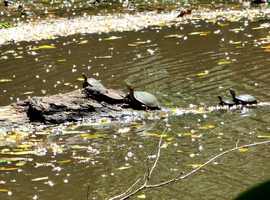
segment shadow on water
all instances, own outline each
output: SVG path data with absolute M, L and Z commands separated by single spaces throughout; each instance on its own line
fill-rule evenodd
M 269 25 L 265 22 L 248 22 L 244 20 L 239 22 L 226 22 L 215 23 L 197 22 L 166 27 L 152 27 L 135 32 L 83 35 L 76 35 L 68 37 L 29 43 L 25 42 L 3 46 L 0 53 L 0 79 L 10 80 L 0 82 L 0 105 L 7 105 L 19 98 L 24 100 L 28 96 L 48 95 L 73 90 L 82 86 L 78 79 L 82 72 L 100 79 L 106 85 L 113 88 L 125 88 L 125 82 L 129 81 L 139 89 L 154 93 L 165 107 L 188 107 L 192 105 L 217 105 L 217 95 L 228 96 L 228 88 L 234 88 L 240 93 L 251 93 L 262 102 L 269 101 L 270 70 L 269 47 L 266 40 L 269 44 Z M 1 136 L 1 140 L 6 139 L 5 143 L 1 144 L 0 175 L 0 199 L 85 199 L 88 185 L 90 190 L 90 199 L 103 199 L 122 192 L 133 183 L 135 179 L 145 171 L 146 159 L 155 153 L 160 135 L 165 126 L 169 126 L 170 130 L 166 134 L 159 164 L 155 172 L 153 181 L 158 182 L 174 175 L 188 171 L 224 150 L 234 147 L 236 143 L 245 144 L 269 138 L 270 123 L 269 106 L 244 110 L 171 116 L 165 120 L 155 121 L 138 121 L 128 124 L 112 124 L 102 121 L 96 126 L 86 124 L 51 127 L 44 131 L 34 131 L 23 138 L 18 138 L 18 134 L 12 133 Z M 264 145 L 229 154 L 219 159 L 197 174 L 184 181 L 156 190 L 152 190 L 145 193 L 147 199 L 232 199 L 253 184 L 270 178 L 269 167 L 269 148 Z M 45 45 L 55 46 L 55 48 L 37 48 Z

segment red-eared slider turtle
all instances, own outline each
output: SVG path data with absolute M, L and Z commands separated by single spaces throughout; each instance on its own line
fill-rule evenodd
M 113 104 L 114 103 L 123 103 L 125 98 L 126 94 L 119 90 L 109 89 L 108 89 L 101 83 L 97 80 L 93 78 L 86 78 L 88 77 L 84 74 L 83 73 L 84 81 L 83 85 L 84 91 L 85 93 L 92 98 L 98 100 L 96 101 L 101 101 Z
M 253 96 L 248 94 L 244 94 L 236 96 L 236 94 L 234 90 L 230 89 L 230 93 L 232 96 L 234 102 L 239 105 L 239 104 L 242 105 L 248 105 L 257 104 L 257 99 Z
M 128 86 L 129 90 L 129 93 L 126 97 L 127 101 L 131 107 L 135 108 L 136 109 L 141 109 L 145 110 L 149 109 L 154 110 L 160 109 L 160 106 L 158 101 L 156 97 L 150 93 L 143 91 L 134 91 L 134 89 Z
M 88 86 L 95 88 L 97 90 L 99 90 L 106 91 L 107 89 L 101 82 L 93 78 L 89 78 L 83 73 L 82 75 L 84 79 L 83 86 L 83 88 L 86 88 Z
M 222 96 L 218 96 L 220 102 L 219 103 L 220 106 L 229 106 L 230 107 L 236 105 L 236 104 L 232 99 L 224 98 L 220 97 Z

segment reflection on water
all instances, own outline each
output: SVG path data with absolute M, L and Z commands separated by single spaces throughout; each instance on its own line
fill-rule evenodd
M 146 90 L 155 94 L 163 105 L 170 108 L 181 107 L 187 108 L 193 105 L 217 105 L 217 95 L 228 96 L 228 88 L 234 88 L 240 93 L 248 93 L 256 96 L 260 102 L 269 102 L 269 62 L 270 24 L 265 20 L 243 20 L 232 22 L 222 20 L 211 22 L 193 21 L 189 23 L 158 27 L 152 27 L 135 32 L 116 32 L 108 34 L 81 34 L 53 40 L 45 40 L 38 42 L 24 42 L 2 46 L 0 52 L 0 104 L 5 105 L 28 96 L 47 95 L 74 90 L 82 86 L 78 79 L 82 72 L 100 79 L 106 86 L 114 88 L 125 88 L 125 82 L 129 81 L 139 89 Z M 182 172 L 187 172 L 217 154 L 238 144 L 245 144 L 269 139 L 270 123 L 269 105 L 246 110 L 228 111 L 172 116 L 163 120 L 144 121 L 140 120 L 126 124 L 113 124 L 101 119 L 100 125 L 78 124 L 56 126 L 40 131 L 38 126 L 31 132 L 1 134 L 0 181 L 0 199 L 86 199 L 87 188 L 89 185 L 90 199 L 104 199 L 125 191 L 145 170 L 147 156 L 152 163 L 159 137 L 165 126 L 170 128 L 164 139 L 165 144 L 162 149 L 160 161 L 154 175 L 154 182 L 159 182 Z M 202 171 L 186 180 L 160 189 L 146 192 L 146 199 L 210 199 L 231 199 L 239 193 L 255 183 L 269 179 L 269 149 L 267 145 L 247 149 L 227 155 L 207 167 Z

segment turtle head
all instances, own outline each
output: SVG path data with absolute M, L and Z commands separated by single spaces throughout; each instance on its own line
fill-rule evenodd
M 231 95 L 233 98 L 234 99 L 235 99 L 236 93 L 233 89 L 230 89 L 229 91 Z
M 84 78 L 84 81 L 87 81 L 87 77 L 88 78 L 85 73 L 82 73 L 82 77 Z
M 126 86 L 128 89 L 131 95 L 132 93 L 133 95 L 134 90 L 134 86 L 129 82 L 126 82 Z
M 223 102 L 223 100 L 221 96 L 218 96 L 218 99 L 221 101 L 219 102 Z
M 87 81 L 88 78 L 85 73 L 82 73 L 82 76 L 84 80 L 83 84 L 83 88 L 87 87 L 89 85 Z

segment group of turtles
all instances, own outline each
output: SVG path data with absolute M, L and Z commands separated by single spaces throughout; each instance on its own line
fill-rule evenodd
M 232 98 L 223 98 L 220 96 L 218 96 L 220 102 L 219 105 L 224 106 L 232 107 L 232 106 L 236 105 L 240 105 L 244 106 L 249 105 L 254 105 L 258 103 L 257 99 L 253 96 L 248 94 L 242 94 L 237 96 L 235 91 L 231 89 L 229 91 L 231 95 Z
M 88 78 L 84 73 L 83 75 L 82 75 L 84 79 L 83 85 L 84 91 L 87 95 L 96 100 L 101 102 L 105 102 L 111 104 L 121 104 L 126 105 L 135 109 L 144 110 L 158 110 L 160 109 L 160 105 L 156 97 L 152 94 L 148 92 L 142 91 L 134 91 L 134 90 L 129 84 L 128 86 L 129 92 L 130 93 L 126 94 L 122 91 L 113 89 L 109 89 L 104 86 L 101 82 L 93 78 Z
M 156 97 L 152 94 L 148 92 L 144 91 L 136 91 L 128 84 L 129 93 L 127 94 L 120 90 L 110 89 L 106 88 L 101 82 L 93 78 L 88 78 L 84 73 L 83 76 L 84 80 L 83 84 L 84 92 L 93 99 L 101 102 L 105 102 L 111 104 L 120 104 L 127 105 L 135 109 L 144 110 L 157 110 L 161 108 L 159 103 Z M 220 106 L 226 106 L 231 107 L 235 105 L 240 105 L 244 106 L 249 105 L 253 105 L 258 103 L 256 98 L 254 96 L 247 94 L 236 95 L 236 92 L 231 89 L 229 91 L 232 98 L 225 98 L 218 96 L 220 102 L 219 103 Z

